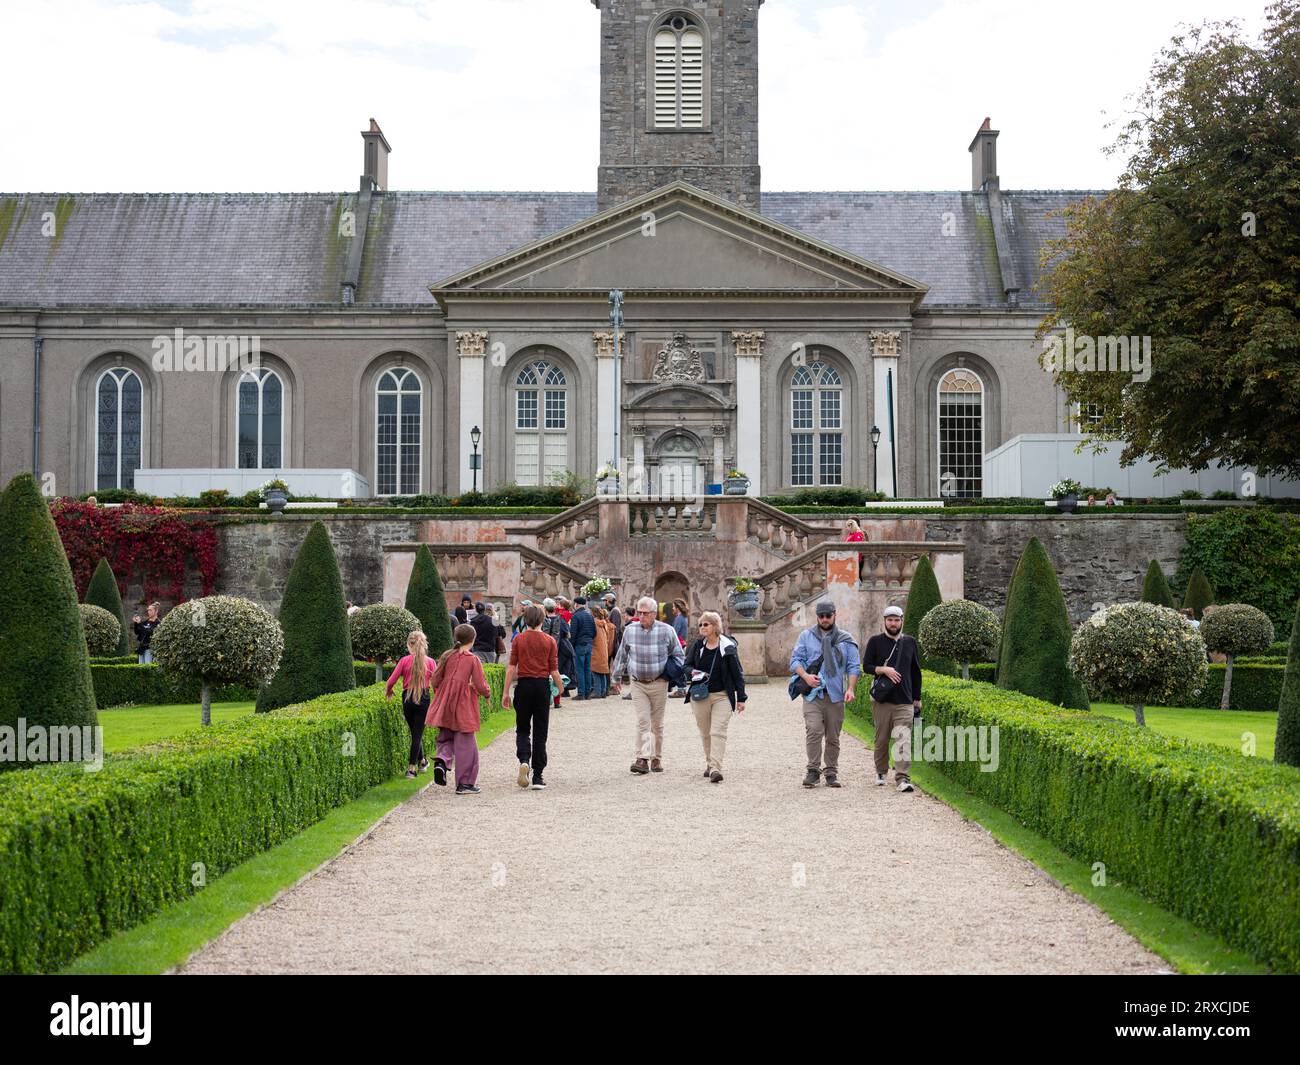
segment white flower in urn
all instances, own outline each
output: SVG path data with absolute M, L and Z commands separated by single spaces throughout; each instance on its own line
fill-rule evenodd
M 598 480 L 612 479 L 618 477 L 618 470 L 616 466 L 609 464 L 605 464 L 597 471 L 596 476 Z

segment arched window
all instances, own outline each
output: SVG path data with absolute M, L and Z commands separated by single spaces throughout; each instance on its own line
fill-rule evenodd
M 143 423 L 143 391 L 140 378 L 131 370 L 119 366 L 104 371 L 96 385 L 95 467 L 95 489 L 134 489 L 134 472 L 141 466 Z
M 515 483 L 526 485 L 548 485 L 553 474 L 562 473 L 569 468 L 568 441 L 568 381 L 563 370 L 547 361 L 539 360 L 528 364 L 520 369 L 514 381 L 515 438 Z
M 240 378 L 238 384 L 237 423 L 237 461 L 239 469 L 277 469 L 283 466 L 284 385 L 280 377 L 274 370 L 263 367 L 246 371 Z
M 972 498 L 982 496 L 984 387 L 978 375 L 966 368 L 954 368 L 943 375 L 938 387 L 938 470 L 940 495 L 946 497 Z
M 381 374 L 376 385 L 376 492 L 379 496 L 416 494 L 421 491 L 422 447 L 422 386 L 419 378 L 412 370 L 396 367 Z
M 791 486 L 839 485 L 843 483 L 844 436 L 843 431 L 843 384 L 839 373 L 829 364 L 817 361 L 797 367 L 791 381 L 789 429 L 790 435 L 790 482 Z
M 699 129 L 705 126 L 705 40 L 703 32 L 690 16 L 678 13 L 666 19 L 654 34 L 654 63 L 653 112 L 655 128 Z

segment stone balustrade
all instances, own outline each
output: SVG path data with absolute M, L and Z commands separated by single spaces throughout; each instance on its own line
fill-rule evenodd
M 714 537 L 718 524 L 718 502 L 706 498 L 693 501 L 650 498 L 627 501 L 629 534 L 633 537 L 656 536 L 687 536 Z

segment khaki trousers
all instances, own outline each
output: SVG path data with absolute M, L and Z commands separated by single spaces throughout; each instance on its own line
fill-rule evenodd
M 913 712 L 913 705 L 884 703 L 872 701 L 872 715 L 874 726 L 874 757 L 875 769 L 878 776 L 887 776 L 890 751 L 892 741 L 895 760 L 895 780 L 900 783 L 909 779 Z
M 732 714 L 732 707 L 726 692 L 711 693 L 706 700 L 690 700 L 701 738 L 708 768 L 721 772 L 725 751 L 728 725 Z
M 840 736 L 845 717 L 845 701 L 833 702 L 824 696 L 813 700 L 802 700 L 805 728 L 808 770 L 821 772 L 823 760 L 823 742 L 825 768 L 827 772 L 837 773 L 840 748 Z
M 632 680 L 631 687 L 632 700 L 637 724 L 636 758 L 662 758 L 663 730 L 668 684 L 666 679 L 661 678 L 650 682 Z

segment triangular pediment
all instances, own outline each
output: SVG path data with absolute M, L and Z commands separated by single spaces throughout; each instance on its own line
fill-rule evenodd
M 627 293 L 673 293 L 854 295 L 918 303 L 928 289 L 923 283 L 824 243 L 690 185 L 678 182 L 661 188 L 430 286 L 435 297 L 511 296 L 604 293 L 617 287 Z

